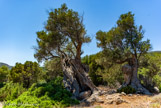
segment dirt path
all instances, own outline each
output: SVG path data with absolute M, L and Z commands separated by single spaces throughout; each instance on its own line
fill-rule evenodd
M 3 106 L 1 101 L 0 104 L 0 108 L 4 107 Z

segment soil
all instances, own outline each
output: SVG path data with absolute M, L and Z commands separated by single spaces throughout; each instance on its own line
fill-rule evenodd
M 105 102 L 101 103 L 95 102 L 91 104 L 88 106 L 81 106 L 81 104 L 77 106 L 69 107 L 72 108 L 161 108 L 161 93 L 159 94 L 154 94 L 150 96 L 150 95 L 133 94 L 124 94 L 118 93 L 115 93 L 111 94 L 107 94 L 99 96 L 100 99 L 104 101 Z M 115 102 L 111 103 L 109 103 L 109 99 L 106 98 L 111 96 L 112 94 L 114 97 L 118 97 L 118 95 L 120 99 L 124 100 L 123 102 L 119 103 L 119 104 Z M 111 89 L 104 87 L 99 87 L 99 89 L 110 92 L 113 89 Z

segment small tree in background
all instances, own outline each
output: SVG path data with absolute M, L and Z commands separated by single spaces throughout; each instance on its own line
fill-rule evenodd
M 100 47 L 102 48 L 105 55 L 110 56 L 111 60 L 112 61 L 119 64 L 128 63 L 128 64 L 123 66 L 123 71 L 125 76 L 125 82 L 123 85 L 123 87 L 129 85 L 130 85 L 137 90 L 146 94 L 149 94 L 148 90 L 147 90 L 141 85 L 139 80 L 138 79 L 137 74 L 139 65 L 139 61 L 140 57 L 146 53 L 151 47 L 150 42 L 149 40 L 145 41 L 142 41 L 142 40 L 144 36 L 144 31 L 142 30 L 142 26 L 139 26 L 139 27 L 135 25 L 134 16 L 135 15 L 130 12 L 121 15 L 117 22 L 117 25 L 107 32 L 99 31 L 98 31 L 96 35 L 96 39 L 98 40 L 98 47 Z
M 38 63 L 29 61 L 27 61 L 23 64 L 19 63 L 15 63 L 17 64 L 11 69 L 9 76 L 9 80 L 14 82 L 15 83 L 19 83 L 24 84 L 22 85 L 26 88 L 28 88 L 34 83 L 36 83 L 41 76 L 41 68 L 40 68 Z
M 9 73 L 10 71 L 8 67 L 7 66 L 3 66 L 1 67 L 0 68 L 0 88 L 3 87 L 3 83 L 6 82 L 7 82 Z

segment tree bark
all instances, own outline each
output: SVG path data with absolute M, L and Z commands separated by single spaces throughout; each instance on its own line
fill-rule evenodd
M 97 91 L 97 88 L 96 87 L 88 76 L 87 70 L 89 70 L 86 67 L 75 59 L 70 59 L 69 57 L 65 56 L 63 56 L 62 59 L 62 65 L 64 76 L 63 82 L 66 89 L 72 93 L 75 98 L 80 99 L 80 93 L 87 91 L 89 91 L 90 90 L 92 94 L 96 89 Z
M 138 72 L 138 63 L 137 59 L 133 57 L 130 62 L 122 67 L 123 75 L 124 73 L 124 78 L 125 82 L 124 83 L 120 89 L 123 87 L 130 85 L 133 89 L 134 87 L 137 92 L 138 93 L 150 95 L 151 94 L 147 89 L 142 86 L 137 76 Z

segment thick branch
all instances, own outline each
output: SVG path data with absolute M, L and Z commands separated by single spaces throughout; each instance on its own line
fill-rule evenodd
M 76 55 L 76 59 L 81 62 L 81 56 L 80 58 L 81 54 L 81 49 L 82 43 L 80 41 L 77 46 L 77 47 L 76 51 L 77 49 Z

